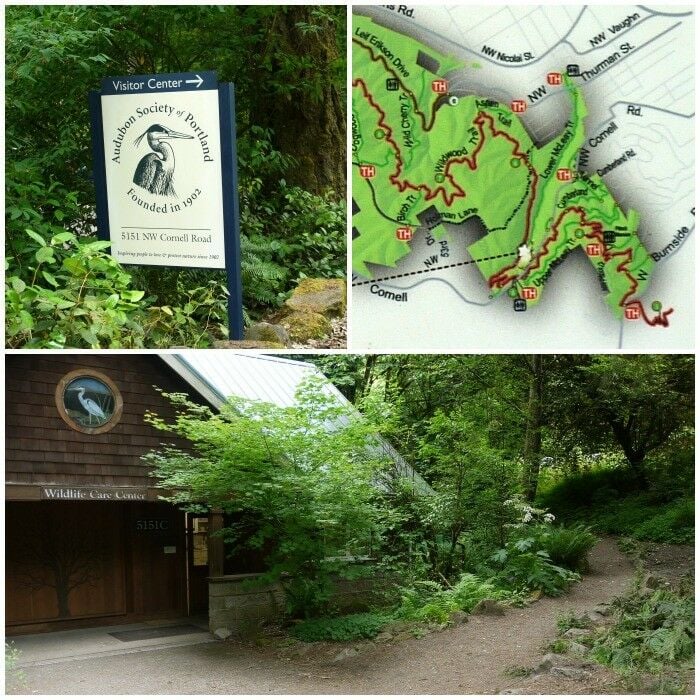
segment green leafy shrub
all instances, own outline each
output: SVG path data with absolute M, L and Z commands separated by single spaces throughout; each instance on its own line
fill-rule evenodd
M 145 292 L 131 289 L 131 277 L 105 250 L 109 242 L 80 240 L 72 232 L 60 231 L 47 238 L 28 228 L 22 245 L 16 242 L 14 259 L 6 261 L 6 342 L 11 347 L 49 348 L 76 347 L 142 347 L 144 339 L 144 315 L 140 304 Z
M 591 625 L 591 621 L 586 615 L 580 616 L 576 614 L 572 609 L 568 613 L 560 614 L 557 618 L 557 628 L 560 634 L 563 633 L 572 628 L 583 629 L 588 629 Z
M 591 508 L 601 503 L 607 503 L 633 493 L 637 487 L 636 476 L 630 469 L 620 462 L 612 464 L 610 468 L 600 468 L 578 474 L 570 475 L 563 479 L 552 484 L 549 489 L 541 491 L 538 497 L 538 502 L 560 518 L 564 515 Z
M 469 573 L 464 573 L 453 587 L 451 593 L 453 598 L 456 602 L 461 610 L 470 613 L 477 603 L 485 599 L 490 599 L 511 602 L 516 602 L 517 597 L 511 592 L 498 587 L 490 581 L 481 579 L 476 575 Z
M 293 618 L 308 617 L 313 614 L 318 614 L 327 611 L 332 592 L 329 576 L 317 576 L 313 578 L 298 576 L 286 580 L 284 584 L 285 600 L 285 610 L 288 617 Z
M 692 544 L 694 540 L 694 500 L 692 496 L 693 481 L 688 475 L 693 473 L 693 447 L 687 444 L 693 434 L 691 430 L 679 432 L 672 440 L 674 449 L 660 451 L 649 458 L 649 474 L 654 480 L 648 490 L 640 492 L 633 474 L 625 467 L 599 469 L 567 477 L 541 492 L 539 502 L 567 522 L 582 522 L 595 532 L 632 537 L 643 540 L 679 544 Z M 667 466 L 671 473 L 663 471 Z
M 350 641 L 360 639 L 373 639 L 391 619 L 390 615 L 374 613 L 359 613 L 338 617 L 329 617 L 306 620 L 292 627 L 291 633 L 294 637 L 305 642 L 328 641 Z
M 538 548 L 546 552 L 554 564 L 576 572 L 585 572 L 588 567 L 588 555 L 598 539 L 583 524 L 572 527 L 556 526 L 545 526 L 538 529 L 535 534 Z
M 132 276 L 106 252 L 110 242 L 95 240 L 59 230 L 49 238 L 27 228 L 25 242 L 20 246 L 15 242 L 15 256 L 6 260 L 6 343 L 10 347 L 45 348 L 81 347 L 166 347 L 170 345 L 208 346 L 212 337 L 223 337 L 227 332 L 227 290 L 225 284 L 212 281 L 202 286 L 180 290 L 180 304 L 151 305 L 154 297 L 144 298 L 144 291 L 134 289 Z
M 410 588 L 402 589 L 401 603 L 394 614 L 401 619 L 444 624 L 448 622 L 452 613 L 459 610 L 469 613 L 482 599 L 492 599 L 514 604 L 522 603 L 522 596 L 517 592 L 498 587 L 494 582 L 482 579 L 474 574 L 466 573 L 462 575 L 452 588 L 444 588 L 434 581 L 418 581 Z
M 567 590 L 571 582 L 580 580 L 580 576 L 574 572 L 560 566 L 555 565 L 546 551 L 537 548 L 537 542 L 533 536 L 520 539 L 514 539 L 508 542 L 505 548 L 499 550 L 493 555 L 492 560 L 501 567 L 496 577 L 496 581 L 511 589 L 541 590 L 545 594 L 551 596 L 558 596 Z
M 396 616 L 401 619 L 428 622 L 446 623 L 449 619 L 451 612 L 459 610 L 459 605 L 452 596 L 450 591 L 445 589 L 435 581 L 417 581 L 410 587 L 401 589 L 401 602 L 396 612 Z
M 629 596 L 617 600 L 615 604 L 618 615 L 616 624 L 601 635 L 594 644 L 592 654 L 596 660 L 621 671 L 646 671 L 658 674 L 672 667 L 692 665 L 694 657 L 694 598 L 683 597 L 671 590 L 660 589 L 650 594 L 643 594 L 638 591 Z
M 398 615 L 401 619 L 425 622 L 434 622 L 440 624 L 448 623 L 451 613 L 460 609 L 458 604 L 446 590 L 435 594 L 429 599 L 422 599 L 414 593 L 404 596 Z
M 344 277 L 346 273 L 346 210 L 344 201 L 336 201 L 334 194 L 316 195 L 297 187 L 290 187 L 282 179 L 272 192 L 264 189 L 261 179 L 255 178 L 243 185 L 241 212 L 241 230 L 242 270 L 246 305 L 254 312 L 263 305 L 280 305 L 295 285 L 305 277 Z
M 550 642 L 547 646 L 547 650 L 552 652 L 556 654 L 564 654 L 568 652 L 570 645 L 570 641 L 563 639 L 555 639 Z
M 686 426 L 674 432 L 666 444 L 652 452 L 645 461 L 645 469 L 649 476 L 650 491 L 658 495 L 660 502 L 670 502 L 693 493 L 695 481 L 695 429 L 691 426 Z
M 346 209 L 344 201 L 338 201 L 334 193 L 328 192 L 322 196 L 313 194 L 298 187 L 286 187 L 281 183 L 277 210 L 281 241 L 285 244 L 281 250 L 280 262 L 292 271 L 294 282 L 307 277 L 344 277 L 346 272 Z
M 181 393 L 165 394 L 176 414 L 167 420 L 149 412 L 145 416 L 146 423 L 171 435 L 178 435 L 194 447 L 188 452 L 166 444 L 142 457 L 172 502 L 178 505 L 205 504 L 222 509 L 232 523 L 220 531 L 232 556 L 255 551 L 263 574 L 256 578 L 256 583 L 279 586 L 285 591 L 292 616 L 319 617 L 328 614 L 328 593 L 339 578 L 351 581 L 372 573 L 363 556 L 380 535 L 374 501 L 373 474 L 385 464 L 367 450 L 367 435 L 377 431 L 360 413 L 351 413 L 328 390 L 323 378 L 308 377 L 297 387 L 294 406 L 280 406 L 262 401 L 233 397 L 215 412 L 191 401 Z
M 690 498 L 684 498 L 667 505 L 661 512 L 657 512 L 641 522 L 636 526 L 631 534 L 637 539 L 658 542 L 681 544 L 692 544 L 694 540 L 695 513 L 694 500 Z
M 694 540 L 694 498 L 686 497 L 667 503 L 659 503 L 654 493 L 641 493 L 616 501 L 614 507 L 609 504 L 602 505 L 598 508 L 593 508 L 585 513 L 576 513 L 571 516 L 584 520 L 594 531 L 658 542 L 680 544 L 692 544 Z
M 26 689 L 26 675 L 22 669 L 18 668 L 21 653 L 16 647 L 14 642 L 5 642 L 5 656 L 6 692 L 11 694 L 20 692 Z
M 212 339 L 228 337 L 228 291 L 225 283 L 212 279 L 198 287 L 186 288 L 180 280 L 176 286 L 179 291 L 177 304 L 164 304 L 160 306 L 153 305 L 148 307 L 147 328 L 147 342 L 150 347 L 166 347 L 170 345 L 193 347 L 205 347 L 211 345 Z M 152 297 L 146 301 L 152 302 Z

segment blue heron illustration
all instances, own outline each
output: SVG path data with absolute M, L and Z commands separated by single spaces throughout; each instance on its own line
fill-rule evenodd
M 168 139 L 193 139 L 193 136 L 177 132 L 159 124 L 153 124 L 134 141 L 137 147 L 143 138 L 147 137 L 149 147 L 154 152 L 143 157 L 138 164 L 133 177 L 133 183 L 145 189 L 153 194 L 175 197 L 176 193 L 173 184 L 173 177 L 175 165 L 174 151 Z
M 84 396 L 86 390 L 85 387 L 76 388 L 72 387 L 68 391 L 78 391 L 78 400 L 87 414 L 88 420 L 88 424 L 91 425 L 96 421 L 98 425 L 104 423 L 108 418 L 103 409 L 95 400 Z

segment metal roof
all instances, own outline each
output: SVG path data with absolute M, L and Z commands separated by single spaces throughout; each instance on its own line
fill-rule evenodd
M 295 402 L 295 392 L 302 381 L 313 374 L 325 378 L 315 365 L 262 354 L 240 353 L 228 350 L 200 350 L 196 351 L 181 351 L 175 354 L 161 354 L 161 358 L 216 408 L 220 408 L 228 397 L 235 396 L 247 399 L 264 401 L 282 407 L 292 406 Z M 343 396 L 326 380 L 330 393 Z
M 251 353 L 241 353 L 229 350 L 207 350 L 183 351 L 172 354 L 160 354 L 161 359 L 167 364 L 214 407 L 218 409 L 232 396 L 271 403 L 281 407 L 293 406 L 295 402 L 295 393 L 301 382 L 308 377 L 314 375 L 325 380 L 325 389 L 350 411 L 356 411 L 354 407 L 315 365 L 270 355 Z M 383 453 L 392 460 L 398 473 L 404 477 L 412 479 L 419 491 L 431 491 L 430 487 L 384 438 L 377 436 L 377 441 L 368 442 L 368 451 Z

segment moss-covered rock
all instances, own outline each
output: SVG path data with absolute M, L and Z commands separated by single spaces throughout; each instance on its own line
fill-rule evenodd
M 343 316 L 346 309 L 346 282 L 342 279 L 328 279 L 308 278 L 301 281 L 294 291 L 289 299 L 284 302 L 283 309 L 284 313 L 304 312 L 320 314 L 328 318 Z
M 310 339 L 318 339 L 326 337 L 331 331 L 332 327 L 330 321 L 324 316 L 318 313 L 305 311 L 293 311 L 283 318 L 282 323 L 288 331 L 290 338 L 296 342 L 305 342 Z
M 276 343 L 280 343 L 285 347 L 289 345 L 290 339 L 289 335 L 286 329 L 281 325 L 264 322 L 252 323 L 245 331 L 245 340 L 252 341 L 259 341 Z

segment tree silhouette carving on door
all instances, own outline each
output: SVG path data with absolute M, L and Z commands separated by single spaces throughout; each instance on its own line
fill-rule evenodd
M 124 607 L 123 562 L 118 511 L 114 504 L 61 502 L 33 504 L 8 504 L 7 568 L 9 588 L 18 590 L 8 591 L 8 620 L 47 619 L 55 618 L 62 619 L 120 612 Z M 23 600 L 31 596 L 30 610 L 14 610 L 11 602 L 23 607 L 30 601 Z M 10 519 L 18 505 L 29 511 Z

